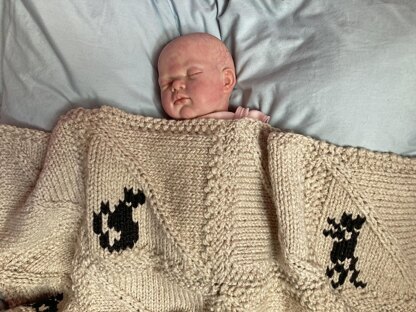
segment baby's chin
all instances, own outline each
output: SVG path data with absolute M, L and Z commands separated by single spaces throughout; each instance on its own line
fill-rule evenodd
M 201 115 L 197 113 L 193 107 L 188 106 L 184 106 L 179 110 L 178 114 L 178 118 L 176 119 L 191 119 L 196 118 L 200 116 Z

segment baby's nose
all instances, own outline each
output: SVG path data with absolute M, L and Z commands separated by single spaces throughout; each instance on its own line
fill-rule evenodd
M 184 83 L 183 79 L 175 79 L 172 84 L 172 91 L 183 89 L 185 89 L 185 81 Z

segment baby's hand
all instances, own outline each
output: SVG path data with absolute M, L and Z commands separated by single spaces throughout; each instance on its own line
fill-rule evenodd
M 248 117 L 249 113 L 249 109 L 247 108 L 245 108 L 241 106 L 237 107 L 237 108 L 235 112 L 234 119 L 240 119 L 246 117 Z
M 251 118 L 261 121 L 265 123 L 268 123 L 271 117 L 265 114 L 260 111 L 256 110 L 252 110 L 248 113 L 248 117 Z
M 265 123 L 268 123 L 270 119 L 270 116 L 266 115 L 260 111 L 256 110 L 251 110 L 251 111 L 247 108 L 246 108 L 239 106 L 236 110 L 235 112 L 234 119 L 239 119 L 247 117 L 253 119 L 261 121 Z

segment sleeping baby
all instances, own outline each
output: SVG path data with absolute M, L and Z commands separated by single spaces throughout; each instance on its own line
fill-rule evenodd
M 235 112 L 229 112 L 229 98 L 236 82 L 234 62 L 228 50 L 222 41 L 211 35 L 204 33 L 193 33 L 175 38 L 165 46 L 160 54 L 158 62 L 159 83 L 161 95 L 161 100 L 164 111 L 173 119 L 209 118 L 222 119 L 237 119 L 245 117 L 259 120 L 267 123 L 270 117 L 257 110 L 251 110 L 239 106 Z

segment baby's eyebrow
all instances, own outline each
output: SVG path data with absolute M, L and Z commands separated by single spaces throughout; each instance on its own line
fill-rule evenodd
M 188 71 L 197 70 L 201 71 L 202 70 L 201 66 L 190 66 L 189 68 L 188 66 Z

